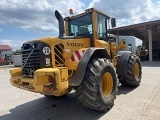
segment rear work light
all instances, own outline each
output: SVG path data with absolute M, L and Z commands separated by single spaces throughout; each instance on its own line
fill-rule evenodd
M 52 77 L 54 76 L 49 75 L 48 77 L 48 81 L 52 83 L 55 82 L 55 78 Z

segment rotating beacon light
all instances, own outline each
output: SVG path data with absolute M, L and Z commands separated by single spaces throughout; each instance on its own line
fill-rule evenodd
M 73 13 L 73 9 L 71 7 L 69 10 L 70 17 L 71 16 L 75 15 Z

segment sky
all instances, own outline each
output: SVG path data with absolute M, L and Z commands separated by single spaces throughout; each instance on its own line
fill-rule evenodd
M 116 18 L 117 26 L 122 26 L 149 21 L 156 20 L 160 19 L 160 0 L 58 0 L 60 1 L 54 0 L 0 0 L 0 44 L 6 45 L 6 44 L 10 46 L 14 50 L 20 49 L 20 48 L 25 41 L 27 41 L 44 37 L 51 36 L 58 36 L 58 24 L 57 20 L 54 15 L 55 10 L 57 10 L 65 17 L 69 15 L 68 9 L 72 8 L 74 12 L 74 14 L 82 13 L 85 9 L 93 7 L 98 9 L 110 15 L 111 16 Z

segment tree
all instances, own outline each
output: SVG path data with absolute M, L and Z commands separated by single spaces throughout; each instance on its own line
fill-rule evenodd
M 21 54 L 21 50 L 20 49 L 16 49 L 18 50 L 12 51 L 12 54 Z

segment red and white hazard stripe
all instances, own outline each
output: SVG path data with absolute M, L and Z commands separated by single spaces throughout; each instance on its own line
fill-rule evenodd
M 70 61 L 75 61 L 79 62 L 82 57 L 84 54 L 85 50 L 81 50 L 73 52 L 73 54 L 70 59 Z

